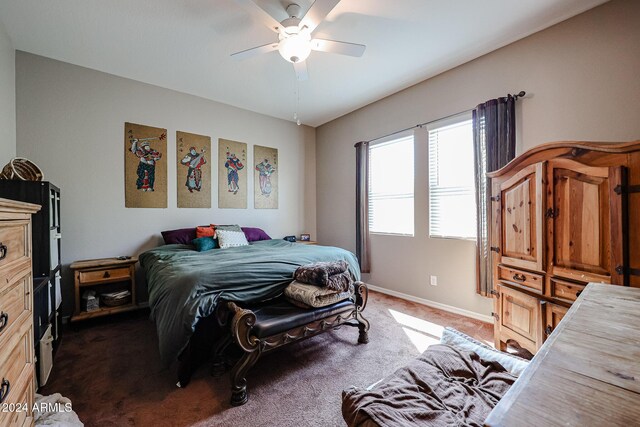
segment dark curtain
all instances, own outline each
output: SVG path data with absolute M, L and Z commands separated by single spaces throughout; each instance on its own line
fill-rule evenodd
M 515 98 L 510 95 L 503 98 L 493 99 L 477 106 L 473 111 L 473 124 L 475 159 L 476 198 L 477 206 L 477 293 L 486 296 L 490 296 L 493 289 L 493 284 L 489 229 L 491 222 L 491 185 L 485 174 L 499 169 L 504 166 L 515 157 Z
M 368 177 L 369 157 L 368 142 L 360 142 L 355 144 L 356 152 L 356 254 L 360 264 L 361 273 L 370 273 L 369 236 L 368 220 L 369 214 L 368 209 L 369 205 L 368 200 Z

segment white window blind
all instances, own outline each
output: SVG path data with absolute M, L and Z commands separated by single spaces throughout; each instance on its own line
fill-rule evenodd
M 407 135 L 369 146 L 369 229 L 371 233 L 414 235 L 414 139 L 412 131 L 411 135 Z
M 473 132 L 470 114 L 464 114 L 448 120 L 434 123 L 428 126 L 429 140 L 429 231 L 430 237 L 476 239 L 476 212 L 474 166 Z

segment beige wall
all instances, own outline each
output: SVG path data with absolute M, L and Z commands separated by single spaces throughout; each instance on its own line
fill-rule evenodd
M 137 254 L 161 243 L 160 231 L 209 223 L 232 223 L 263 228 L 274 238 L 305 232 L 315 234 L 315 133 L 314 129 L 192 96 L 19 51 L 16 56 L 17 94 L 17 153 L 37 163 L 43 170 L 47 179 L 60 187 L 62 192 L 62 263 L 66 264 L 81 259 Z M 225 138 L 248 143 L 249 158 L 252 162 L 254 143 L 279 149 L 279 208 L 274 210 L 253 210 L 253 174 L 249 168 L 248 209 L 217 209 L 217 186 L 213 180 L 212 209 L 177 209 L 175 135 L 177 130 L 212 136 L 211 162 L 215 171 L 218 138 Z M 124 170 L 123 151 L 124 125 L 126 121 L 168 129 L 168 152 L 162 161 L 168 161 L 168 209 L 128 209 L 124 207 Z M 67 276 L 65 282 L 68 309 L 71 278 Z
M 370 139 L 404 128 L 466 110 L 488 99 L 523 90 L 527 91 L 527 97 L 518 103 L 518 129 L 519 152 L 541 143 L 558 140 L 629 141 L 640 137 L 640 3 L 633 0 L 615 0 L 606 4 L 365 107 L 317 128 L 317 217 L 319 242 L 355 250 L 355 155 L 353 143 Z M 471 242 L 428 238 L 427 155 L 424 142 L 416 141 L 415 238 L 372 235 L 372 274 L 365 278 L 374 285 L 486 315 L 491 312 L 491 301 L 475 295 L 475 244 Z M 437 275 L 439 284 L 435 287 L 429 285 L 429 275 Z
M 16 149 L 16 117 L 15 94 L 15 53 L 10 39 L 6 33 L 2 24 L 0 22 L 0 170 L 11 158 L 15 157 Z

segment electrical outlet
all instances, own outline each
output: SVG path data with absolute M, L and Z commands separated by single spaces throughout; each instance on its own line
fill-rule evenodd
M 437 276 L 433 275 L 430 275 L 430 284 L 433 286 L 437 286 Z

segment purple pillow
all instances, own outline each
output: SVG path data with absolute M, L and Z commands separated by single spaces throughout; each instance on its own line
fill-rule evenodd
M 244 233 L 246 237 L 248 242 L 266 240 L 271 240 L 270 236 L 267 235 L 263 230 L 259 228 L 247 227 L 240 227 Z
M 165 244 L 180 244 L 191 245 L 191 243 L 196 237 L 196 228 L 186 228 L 182 229 L 163 231 L 161 233 L 164 240 Z

